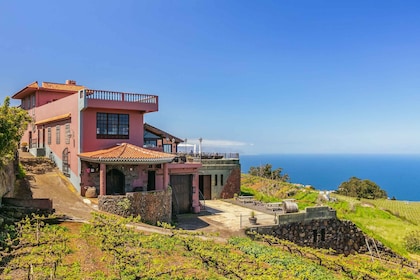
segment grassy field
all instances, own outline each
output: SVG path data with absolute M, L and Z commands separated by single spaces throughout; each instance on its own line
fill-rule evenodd
M 386 200 L 382 199 L 378 200 L 370 200 L 364 199 L 358 200 L 355 198 L 337 195 L 332 195 L 339 200 L 334 203 L 329 203 L 329 205 L 337 210 L 337 214 L 340 219 L 347 219 L 353 222 L 367 234 L 377 239 L 395 251 L 402 255 L 410 257 L 420 262 L 420 256 L 415 254 L 411 254 L 405 249 L 404 242 L 404 238 L 412 232 L 420 229 L 419 225 L 420 211 L 420 202 L 406 204 L 404 201 Z

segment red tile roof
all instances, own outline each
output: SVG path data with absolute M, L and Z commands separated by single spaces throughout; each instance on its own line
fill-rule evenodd
M 78 91 L 85 88 L 85 87 L 81 85 L 67 84 L 56 83 L 48 82 L 42 82 L 42 88 L 58 90 L 59 90 Z
M 35 122 L 36 125 L 39 125 L 49 123 L 60 121 L 68 119 L 72 118 L 71 117 L 71 113 L 66 113 L 68 114 L 65 114 L 49 118 L 38 121 Z
M 19 91 L 12 96 L 12 98 L 17 99 L 23 98 L 29 94 L 33 93 L 35 91 L 40 89 L 49 90 L 60 90 L 65 91 L 76 92 L 80 90 L 85 89 L 85 87 L 81 85 L 69 84 L 64 84 L 48 82 L 42 82 L 41 87 L 39 85 L 37 81 L 35 81 Z
M 175 156 L 171 154 L 160 152 L 155 151 L 143 148 L 127 143 L 123 143 L 116 146 L 106 149 L 89 152 L 82 153 L 78 155 L 81 159 L 87 161 L 91 162 L 112 163 L 125 163 L 152 164 L 167 163 L 172 162 Z

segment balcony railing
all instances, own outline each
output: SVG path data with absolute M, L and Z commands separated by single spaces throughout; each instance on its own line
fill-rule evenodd
M 89 99 L 103 100 L 112 101 L 121 101 L 130 102 L 145 103 L 156 104 L 157 102 L 158 96 L 154 95 L 143 94 L 131 93 L 118 92 L 101 90 L 96 90 L 88 89 L 84 92 L 86 92 L 86 98 Z
M 182 157 L 180 156 L 188 157 L 196 159 L 239 159 L 239 153 L 212 153 L 204 152 L 200 154 L 198 153 L 185 153 L 179 152 L 175 155 Z

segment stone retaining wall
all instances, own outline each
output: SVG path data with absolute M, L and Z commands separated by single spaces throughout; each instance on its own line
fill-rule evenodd
M 288 240 L 298 245 L 316 248 L 333 249 L 339 254 L 347 255 L 356 253 L 368 253 L 369 249 L 366 243 L 367 241 L 372 252 L 373 256 L 407 265 L 408 266 L 413 266 L 413 264 L 405 258 L 398 255 L 378 241 L 365 235 L 355 224 L 350 221 L 340 220 L 335 218 L 331 219 L 320 219 L 318 216 L 318 219 L 285 223 L 272 226 L 264 226 L 252 227 L 247 231 L 256 232 L 260 234 L 270 235 L 284 240 Z
M 99 196 L 98 201 L 98 206 L 99 210 L 111 213 L 125 217 L 140 215 L 142 221 L 152 224 L 157 224 L 158 221 L 163 222 L 170 223 L 172 216 L 172 192 L 170 188 L 166 189 L 168 190 L 162 191 L 138 192 L 130 192 L 125 195 L 121 195 L 113 196 L 109 195 L 103 196 Z
M 288 240 L 301 246 L 305 246 L 317 248 L 332 248 L 339 253 L 347 255 L 357 252 L 365 251 L 365 236 L 354 224 L 348 221 L 343 221 L 336 219 L 320 219 L 303 222 L 294 222 L 282 224 L 275 226 L 259 227 L 252 229 L 261 234 L 265 234 L 274 236 L 278 238 Z

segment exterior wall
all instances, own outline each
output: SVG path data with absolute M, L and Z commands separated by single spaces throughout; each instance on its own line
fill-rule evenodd
M 148 171 L 153 169 L 155 167 L 149 168 L 149 165 L 107 165 L 106 170 L 107 172 L 113 169 L 119 170 L 124 174 L 125 178 L 125 192 L 131 192 L 141 190 L 145 192 L 148 184 Z M 84 196 L 86 191 L 88 187 L 95 187 L 98 195 L 100 192 L 100 179 L 99 164 L 95 163 L 89 163 L 82 160 L 81 167 L 81 195 Z M 156 178 L 156 190 L 162 190 L 165 188 L 160 184 Z
M 202 161 L 202 166 L 199 171 L 199 175 L 211 175 L 211 199 L 226 198 L 233 198 L 235 193 L 240 193 L 240 165 L 238 159 L 207 159 Z M 220 181 L 223 177 L 223 182 Z
M 144 142 L 143 135 L 143 114 L 136 112 L 120 110 L 100 109 L 87 109 L 81 112 L 81 142 L 80 153 L 85 152 L 93 151 L 101 149 L 108 148 L 119 143 L 123 142 L 128 143 L 142 147 Z M 118 113 L 129 114 L 129 139 L 96 139 L 96 115 L 98 112 L 109 113 Z
M 70 175 L 69 179 L 78 191 L 80 191 L 80 182 L 78 165 L 79 167 L 79 160 L 77 156 L 79 144 L 78 123 L 77 94 L 73 94 L 66 97 L 32 109 L 28 110 L 29 114 L 34 118 L 34 123 L 29 125 L 22 138 L 21 142 L 29 142 L 29 132 L 32 132 L 32 139 L 37 139 L 39 134 L 41 137 L 38 142 L 42 147 L 42 142 L 45 141 L 45 156 L 50 157 L 56 164 L 59 169 L 62 170 L 62 153 L 65 148 L 68 148 L 69 152 L 69 171 Z M 40 125 L 35 125 L 35 122 L 66 114 L 71 113 L 71 118 L 67 120 L 62 120 L 58 122 L 53 122 Z M 65 124 L 70 124 L 70 129 L 71 135 L 69 144 L 66 143 L 66 137 Z M 56 144 L 56 128 L 58 124 L 60 127 L 60 144 Z M 51 144 L 49 145 L 47 141 L 48 135 L 48 127 L 51 127 Z M 54 97 L 59 98 L 63 95 L 50 93 L 48 97 L 52 98 Z M 37 145 L 30 150 L 31 154 L 37 155 Z M 45 139 L 42 139 L 42 132 L 45 128 Z
M 100 196 L 98 200 L 98 206 L 99 210 L 119 215 L 124 217 L 140 215 L 142 221 L 152 224 L 157 224 L 158 221 L 163 222 L 170 223 L 172 216 L 172 192 L 170 188 L 164 191 L 138 192 L 128 193 L 124 196 Z
M 235 194 L 240 194 L 240 188 L 241 172 L 240 167 L 237 167 L 232 169 L 226 182 L 224 185 L 222 190 L 220 194 L 220 198 L 225 199 L 229 198 L 233 198 Z
M 201 164 L 197 163 L 187 163 L 183 164 L 171 163 L 172 164 L 167 164 L 168 168 L 169 175 L 187 175 L 192 174 L 193 176 L 192 186 L 194 191 L 192 193 L 192 209 L 194 213 L 199 213 L 200 211 L 199 191 L 199 178 L 197 170 L 201 167 Z
M 75 94 L 75 92 L 62 91 L 58 91 L 44 90 L 41 89 L 36 92 L 36 106 L 38 107 L 49 103 L 54 102 L 62 98 Z

